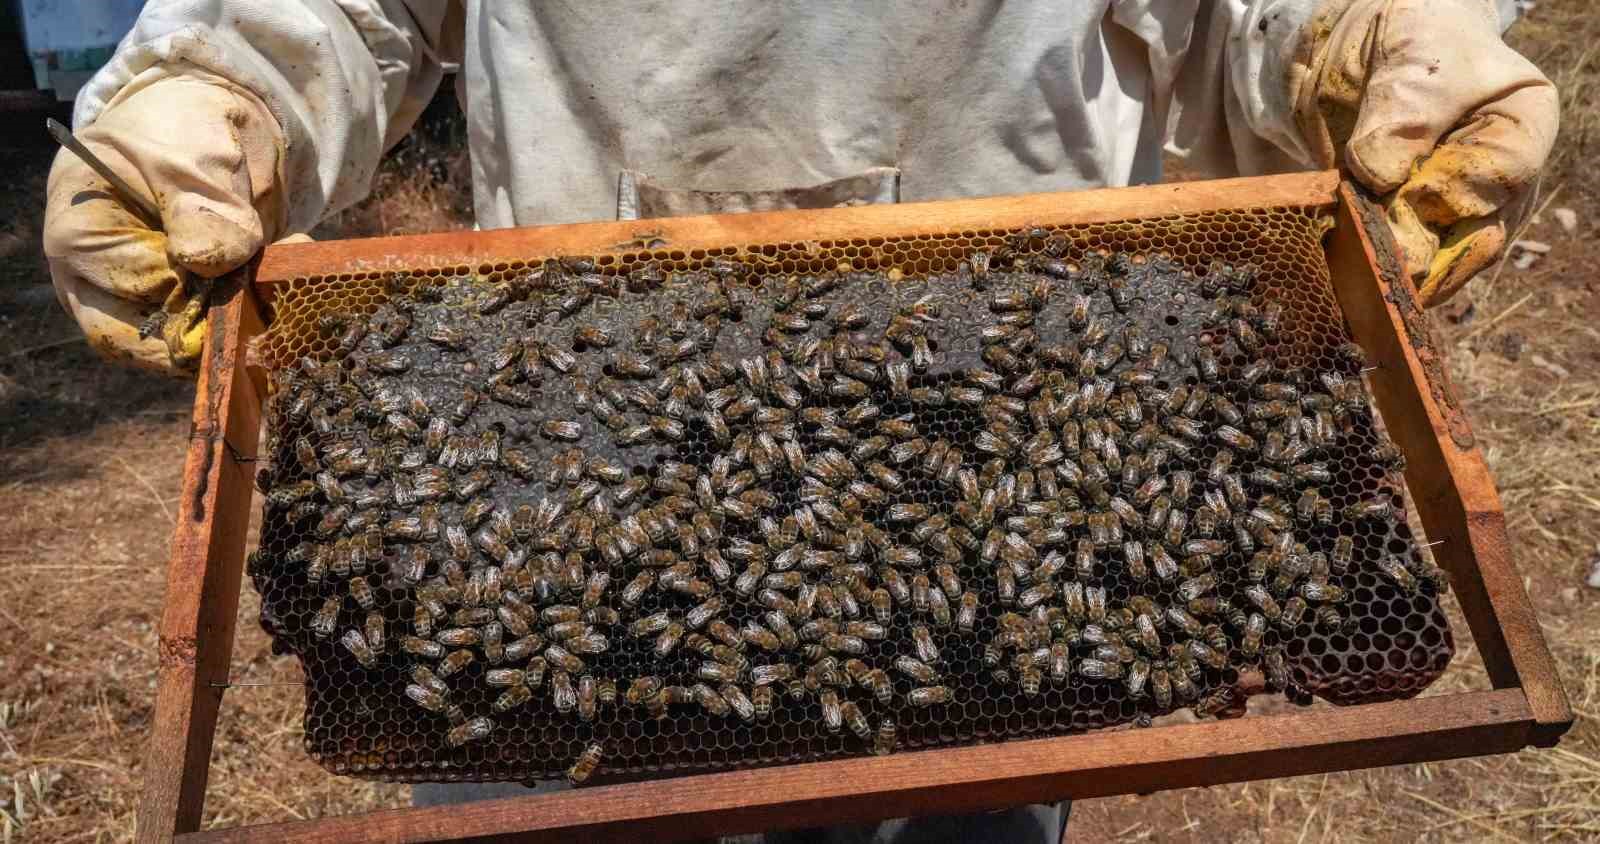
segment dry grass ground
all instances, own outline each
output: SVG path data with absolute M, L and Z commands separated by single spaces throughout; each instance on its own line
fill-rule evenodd
M 164 586 L 164 566 L 179 488 L 192 396 L 189 384 L 105 366 L 89 351 L 55 301 L 39 248 L 39 212 L 50 149 L 0 150 L 0 169 L 22 175 L 0 204 L 0 439 L 0 841 L 97 841 L 130 839 L 154 696 L 155 644 Z M 350 812 L 406 802 L 410 789 L 336 779 L 308 760 L 300 746 L 301 697 L 295 685 L 240 686 L 226 695 L 212 765 L 206 822 L 221 825 Z M 317 235 L 331 237 L 442 230 L 468 225 L 470 199 L 449 185 L 465 183 L 464 156 L 446 152 L 442 139 L 417 136 L 397 153 L 379 178 L 374 198 L 328 222 Z M 238 683 L 295 683 L 299 668 L 272 656 L 256 620 L 259 608 L 253 589 L 245 588 L 241 603 L 232 680 Z
M 1600 838 L 1600 595 L 1582 584 L 1600 535 L 1600 246 L 1600 175 L 1587 161 L 1600 147 L 1600 19 L 1587 0 L 1546 0 L 1513 33 L 1514 43 L 1561 83 L 1566 103 L 1562 141 L 1544 187 L 1551 204 L 1524 235 L 1552 244 L 1552 254 L 1528 270 L 1505 269 L 1475 283 L 1468 302 L 1436 318 L 1455 376 L 1501 487 L 1517 554 L 1579 721 L 1557 750 L 1085 802 L 1077 805 L 1069 838 L 1198 841 L 1586 840 Z M 14 175 L 0 201 L 0 839 L 54 842 L 120 840 L 130 837 L 152 703 L 164 564 L 187 431 L 188 386 L 103 366 L 88 352 L 54 302 L 38 247 L 38 205 L 50 154 L 41 150 L 0 151 L 0 170 Z M 206 823 L 226 825 L 342 813 L 405 803 L 408 789 L 333 778 L 307 760 L 301 750 L 298 669 L 271 653 L 256 623 L 256 597 L 247 587 L 241 602 L 233 682 L 275 684 L 234 688 L 226 696 L 213 759 Z M 375 198 L 324 226 L 323 237 L 465 226 L 462 158 L 445 153 L 449 131 L 410 147 L 383 171 Z M 1487 685 L 1478 658 L 1465 646 L 1435 692 Z M 1578 210 L 1579 231 L 1563 232 L 1550 209 Z

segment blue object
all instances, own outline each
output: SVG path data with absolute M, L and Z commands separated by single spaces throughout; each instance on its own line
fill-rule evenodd
M 92 74 L 108 61 L 122 37 L 130 30 L 144 4 L 144 0 L 16 0 L 24 46 L 33 70 L 36 88 L 53 91 L 58 100 L 70 101 Z

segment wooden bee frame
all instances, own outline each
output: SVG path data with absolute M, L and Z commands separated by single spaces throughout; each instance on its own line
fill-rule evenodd
M 138 841 L 467 841 L 672 840 L 916 815 L 973 812 L 1026 803 L 1131 793 L 1507 752 L 1555 744 L 1572 723 L 1572 713 L 1509 550 L 1502 507 L 1409 280 L 1400 272 L 1381 212 L 1331 171 L 1292 175 L 1081 192 L 855 208 L 584 224 L 270 247 L 209 313 L 210 329 L 197 391 L 181 509 L 174 536 L 159 643 L 160 667 L 151 749 L 138 816 Z M 1349 329 L 1379 368 L 1369 374 L 1374 398 L 1389 432 L 1408 457 L 1405 480 L 1439 562 L 1447 570 L 1494 689 L 1348 707 L 697 775 L 436 808 L 404 809 L 271 825 L 199 831 L 217 714 L 230 662 L 263 401 L 264 377 L 245 363 L 246 343 L 264 329 L 262 300 L 270 301 L 273 284 L 292 277 L 406 266 L 495 263 L 546 254 L 589 254 L 635 247 L 642 236 L 670 241 L 675 248 L 1068 223 L 1110 222 L 1193 212 L 1277 206 L 1324 207 L 1337 221 L 1325 242 L 1332 280 Z

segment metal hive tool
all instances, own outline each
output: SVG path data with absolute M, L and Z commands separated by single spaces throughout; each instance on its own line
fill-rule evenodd
M 275 367 L 267 514 L 250 572 L 263 597 L 263 625 L 307 670 L 307 750 L 334 772 L 394 780 L 528 780 L 561 776 L 581 758 L 607 776 L 813 760 L 850 754 L 1062 733 L 1135 722 L 1189 705 L 1211 714 L 1239 704 L 1241 669 L 1302 701 L 1364 702 L 1414 695 L 1442 672 L 1454 649 L 1434 576 L 1403 522 L 1394 455 L 1374 426 L 1328 283 L 1317 218 L 1291 208 L 1033 231 L 963 232 L 902 240 L 758 245 L 705 253 L 658 250 L 545 263 L 301 280 L 279 292 L 275 325 L 256 351 Z M 1108 479 L 1060 512 L 1034 507 L 1046 471 L 1072 487 L 1061 461 L 1090 467 L 1087 427 L 1116 422 L 1094 462 L 1133 464 L 1164 448 L 1165 465 Z M 1162 496 L 1144 481 L 1192 474 L 1187 516 L 1229 510 L 1212 536 L 1139 529 Z M 1268 460 L 1280 411 L 1337 429 L 1313 461 Z M 522 624 L 552 640 L 573 614 L 603 652 L 503 654 Z M 1272 534 L 1293 533 L 1291 576 L 1263 578 L 1272 603 L 1251 597 L 1249 568 Z M 453 617 L 431 621 L 472 663 L 441 678 L 448 656 L 413 653 L 419 603 Z M 798 695 L 778 681 L 768 716 L 744 714 L 755 665 L 793 664 Z M 719 639 L 712 619 L 773 629 L 772 608 L 792 616 L 798 648 L 752 635 Z M 1199 384 L 1238 407 L 1248 449 L 1217 438 L 1229 405 L 1170 395 Z M 1029 405 L 1100 380 L 1114 387 L 1080 414 Z M 832 375 L 806 384 L 820 346 L 842 338 L 883 355 L 833 353 Z M 874 589 L 898 592 L 886 563 L 907 583 L 877 640 Z M 473 410 L 429 436 L 470 386 L 484 394 Z M 1186 570 L 1134 578 L 1132 554 L 1152 568 L 1163 551 Z M 929 631 L 937 678 L 900 659 L 925 650 L 916 626 Z M 1275 487 L 1306 461 L 1324 465 L 1330 477 Z M 686 628 L 662 656 L 658 612 Z M 525 701 L 511 674 L 547 662 Z M 1139 598 L 1194 614 L 1157 613 L 1144 631 Z M 1074 353 L 1111 344 L 1123 350 L 1101 366 Z M 533 609 L 514 620 L 497 612 L 509 593 Z M 1303 394 L 1275 411 L 1263 384 Z M 1297 512 L 1305 486 L 1325 490 L 1327 503 Z M 656 585 L 631 602 L 623 593 L 644 571 Z M 984 492 L 1013 499 L 986 520 L 982 513 Z M 695 569 L 663 588 L 661 573 L 686 559 Z M 739 582 L 757 556 L 767 568 L 753 589 Z M 1210 475 L 1219 446 L 1235 453 L 1235 465 Z M 1110 513 L 1125 537 L 1096 543 Z M 569 693 L 555 677 L 566 656 L 572 663 Z M 644 676 L 681 689 L 650 695 Z M 1091 561 L 1078 570 L 1079 539 L 1089 540 Z M 860 455 L 873 436 L 888 438 L 881 452 Z M 1161 365 L 1137 345 L 1166 345 Z M 544 500 L 573 504 L 553 519 Z

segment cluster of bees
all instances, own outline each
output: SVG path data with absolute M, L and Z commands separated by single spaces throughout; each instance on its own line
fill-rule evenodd
M 1033 700 L 1049 689 L 1110 686 L 1148 717 L 1186 704 L 1205 714 L 1233 705 L 1232 671 L 1257 666 L 1272 689 L 1296 690 L 1285 645 L 1299 630 L 1348 628 L 1349 573 L 1368 565 L 1406 593 L 1439 588 L 1439 573 L 1414 553 L 1358 550 L 1357 537 L 1385 534 L 1401 516 L 1386 491 L 1355 498 L 1333 461 L 1352 432 L 1372 437 L 1358 346 L 1323 371 L 1278 368 L 1272 352 L 1284 319 L 1280 307 L 1251 302 L 1252 273 L 1221 265 L 1199 278 L 1161 257 L 1091 255 L 1069 262 L 1065 241 L 1029 231 L 1015 249 L 975 254 L 953 277 L 899 281 L 864 272 L 753 281 L 740 264 L 717 260 L 699 272 L 604 275 L 586 260 L 549 261 L 504 282 L 400 290 L 373 315 L 329 314 L 322 327 L 338 352 L 277 372 L 271 422 L 273 463 L 259 478 L 267 503 L 266 535 L 298 538 L 279 554 L 253 562 L 258 578 L 294 578 L 303 612 L 267 624 L 300 652 L 330 644 L 365 669 L 400 668 L 405 681 L 393 691 L 435 718 L 449 748 L 481 744 L 526 713 L 592 727 L 568 777 L 581 783 L 603 764 L 605 723 L 700 712 L 716 723 L 760 723 L 785 706 L 876 753 L 892 752 L 908 711 L 957 706 L 975 689 L 1000 686 Z M 1386 472 L 1400 467 L 1400 452 L 1383 440 L 1362 459 Z

